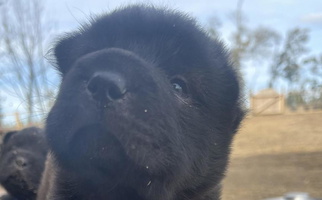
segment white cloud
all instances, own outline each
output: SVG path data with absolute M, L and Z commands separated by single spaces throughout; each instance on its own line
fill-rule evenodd
M 309 23 L 322 23 L 322 12 L 318 13 L 310 13 L 305 15 L 300 18 L 301 20 L 301 21 Z

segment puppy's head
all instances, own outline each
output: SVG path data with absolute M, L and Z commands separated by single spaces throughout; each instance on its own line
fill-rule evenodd
M 0 156 L 0 182 L 5 189 L 12 195 L 17 198 L 22 199 L 28 199 L 34 198 L 40 181 L 40 177 L 43 170 L 46 156 L 47 150 L 44 134 L 40 128 L 30 127 L 32 128 L 27 128 L 20 131 L 15 131 L 9 132 L 4 136 L 3 141 L 1 145 Z
M 125 176 L 134 176 L 125 183 L 137 186 L 145 185 L 152 180 L 151 187 L 157 182 L 171 184 L 176 179 L 174 188 L 197 188 L 202 185 L 212 186 L 219 181 L 223 174 L 232 137 L 242 117 L 239 101 L 239 86 L 236 74 L 229 63 L 226 52 L 218 41 L 213 40 L 197 26 L 193 20 L 186 16 L 176 12 L 148 7 L 135 6 L 116 11 L 98 18 L 88 25 L 84 25 L 80 31 L 71 34 L 59 41 L 55 48 L 57 67 L 62 75 L 62 82 L 57 100 L 47 120 L 48 141 L 59 164 L 64 167 L 78 171 L 81 176 L 94 173 L 104 177 L 109 176 L 111 180 L 118 179 Z M 141 178 L 135 177 L 137 173 Z

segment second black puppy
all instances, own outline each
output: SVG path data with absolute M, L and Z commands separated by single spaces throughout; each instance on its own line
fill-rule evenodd
M 43 130 L 35 127 L 31 127 L 18 131 L 7 132 L 3 139 L 0 150 L 0 184 L 6 189 L 10 196 L 2 197 L 0 199 L 11 199 L 9 198 L 20 200 L 32 200 L 36 199 L 36 195 L 43 170 L 48 148 L 46 144 L 45 137 Z
M 196 25 L 195 21 L 183 14 L 172 11 L 150 7 L 133 6 L 113 12 L 97 19 L 58 42 L 55 51 L 57 62 L 57 68 L 62 74 L 62 82 L 57 100 L 47 119 L 46 133 L 52 154 L 47 164 L 45 176 L 39 194 L 40 200 L 171 200 L 210 200 L 219 199 L 220 183 L 225 171 L 228 160 L 230 144 L 243 116 L 239 102 L 240 96 L 238 78 L 229 61 L 228 56 L 221 43 L 212 39 Z

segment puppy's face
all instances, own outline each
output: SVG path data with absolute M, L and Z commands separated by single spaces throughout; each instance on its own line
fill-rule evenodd
M 46 158 L 47 148 L 43 132 L 39 129 L 35 128 L 30 128 L 20 131 L 16 131 L 10 132 L 6 134 L 1 145 L 0 156 L 0 182 L 8 192 L 17 198 L 24 199 L 34 197 L 40 180 L 41 172 L 43 171 L 45 159 Z
M 78 59 L 68 73 L 64 77 L 61 89 L 56 103 L 48 118 L 47 127 L 50 135 L 52 128 L 57 129 L 55 135 L 51 135 L 50 139 L 54 144 L 54 149 L 56 153 L 73 162 L 86 166 L 121 170 L 130 162 L 142 169 L 148 169 L 160 173 L 179 160 L 184 159 L 184 136 L 188 130 L 183 129 L 185 118 L 192 118 L 197 114 L 190 105 L 192 101 L 188 96 L 186 80 L 180 77 L 170 80 L 167 74 L 133 52 L 118 48 L 107 48 L 86 54 Z
M 206 175 L 216 174 L 215 180 L 219 180 L 225 167 L 230 143 L 242 115 L 238 104 L 239 90 L 236 75 L 229 64 L 220 43 L 212 40 L 204 33 L 197 28 L 193 21 L 175 13 L 165 14 L 163 10 L 134 8 L 113 13 L 97 20 L 80 32 L 73 34 L 59 42 L 55 49 L 58 67 L 62 75 L 62 83 L 57 100 L 47 119 L 48 140 L 58 161 L 63 167 L 80 171 L 84 177 L 88 173 L 117 178 L 124 174 L 133 171 L 143 177 L 147 177 L 146 182 L 152 178 L 169 180 L 175 177 L 178 186 L 190 182 L 202 182 Z

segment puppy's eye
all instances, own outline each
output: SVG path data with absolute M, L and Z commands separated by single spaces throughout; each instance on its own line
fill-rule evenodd
M 174 89 L 179 92 L 182 92 L 183 88 L 182 90 L 182 86 L 177 83 L 172 83 Z
M 188 93 L 187 88 L 186 82 L 184 80 L 177 78 L 175 78 L 171 80 L 171 83 L 173 88 L 177 93 L 182 94 L 184 95 Z

